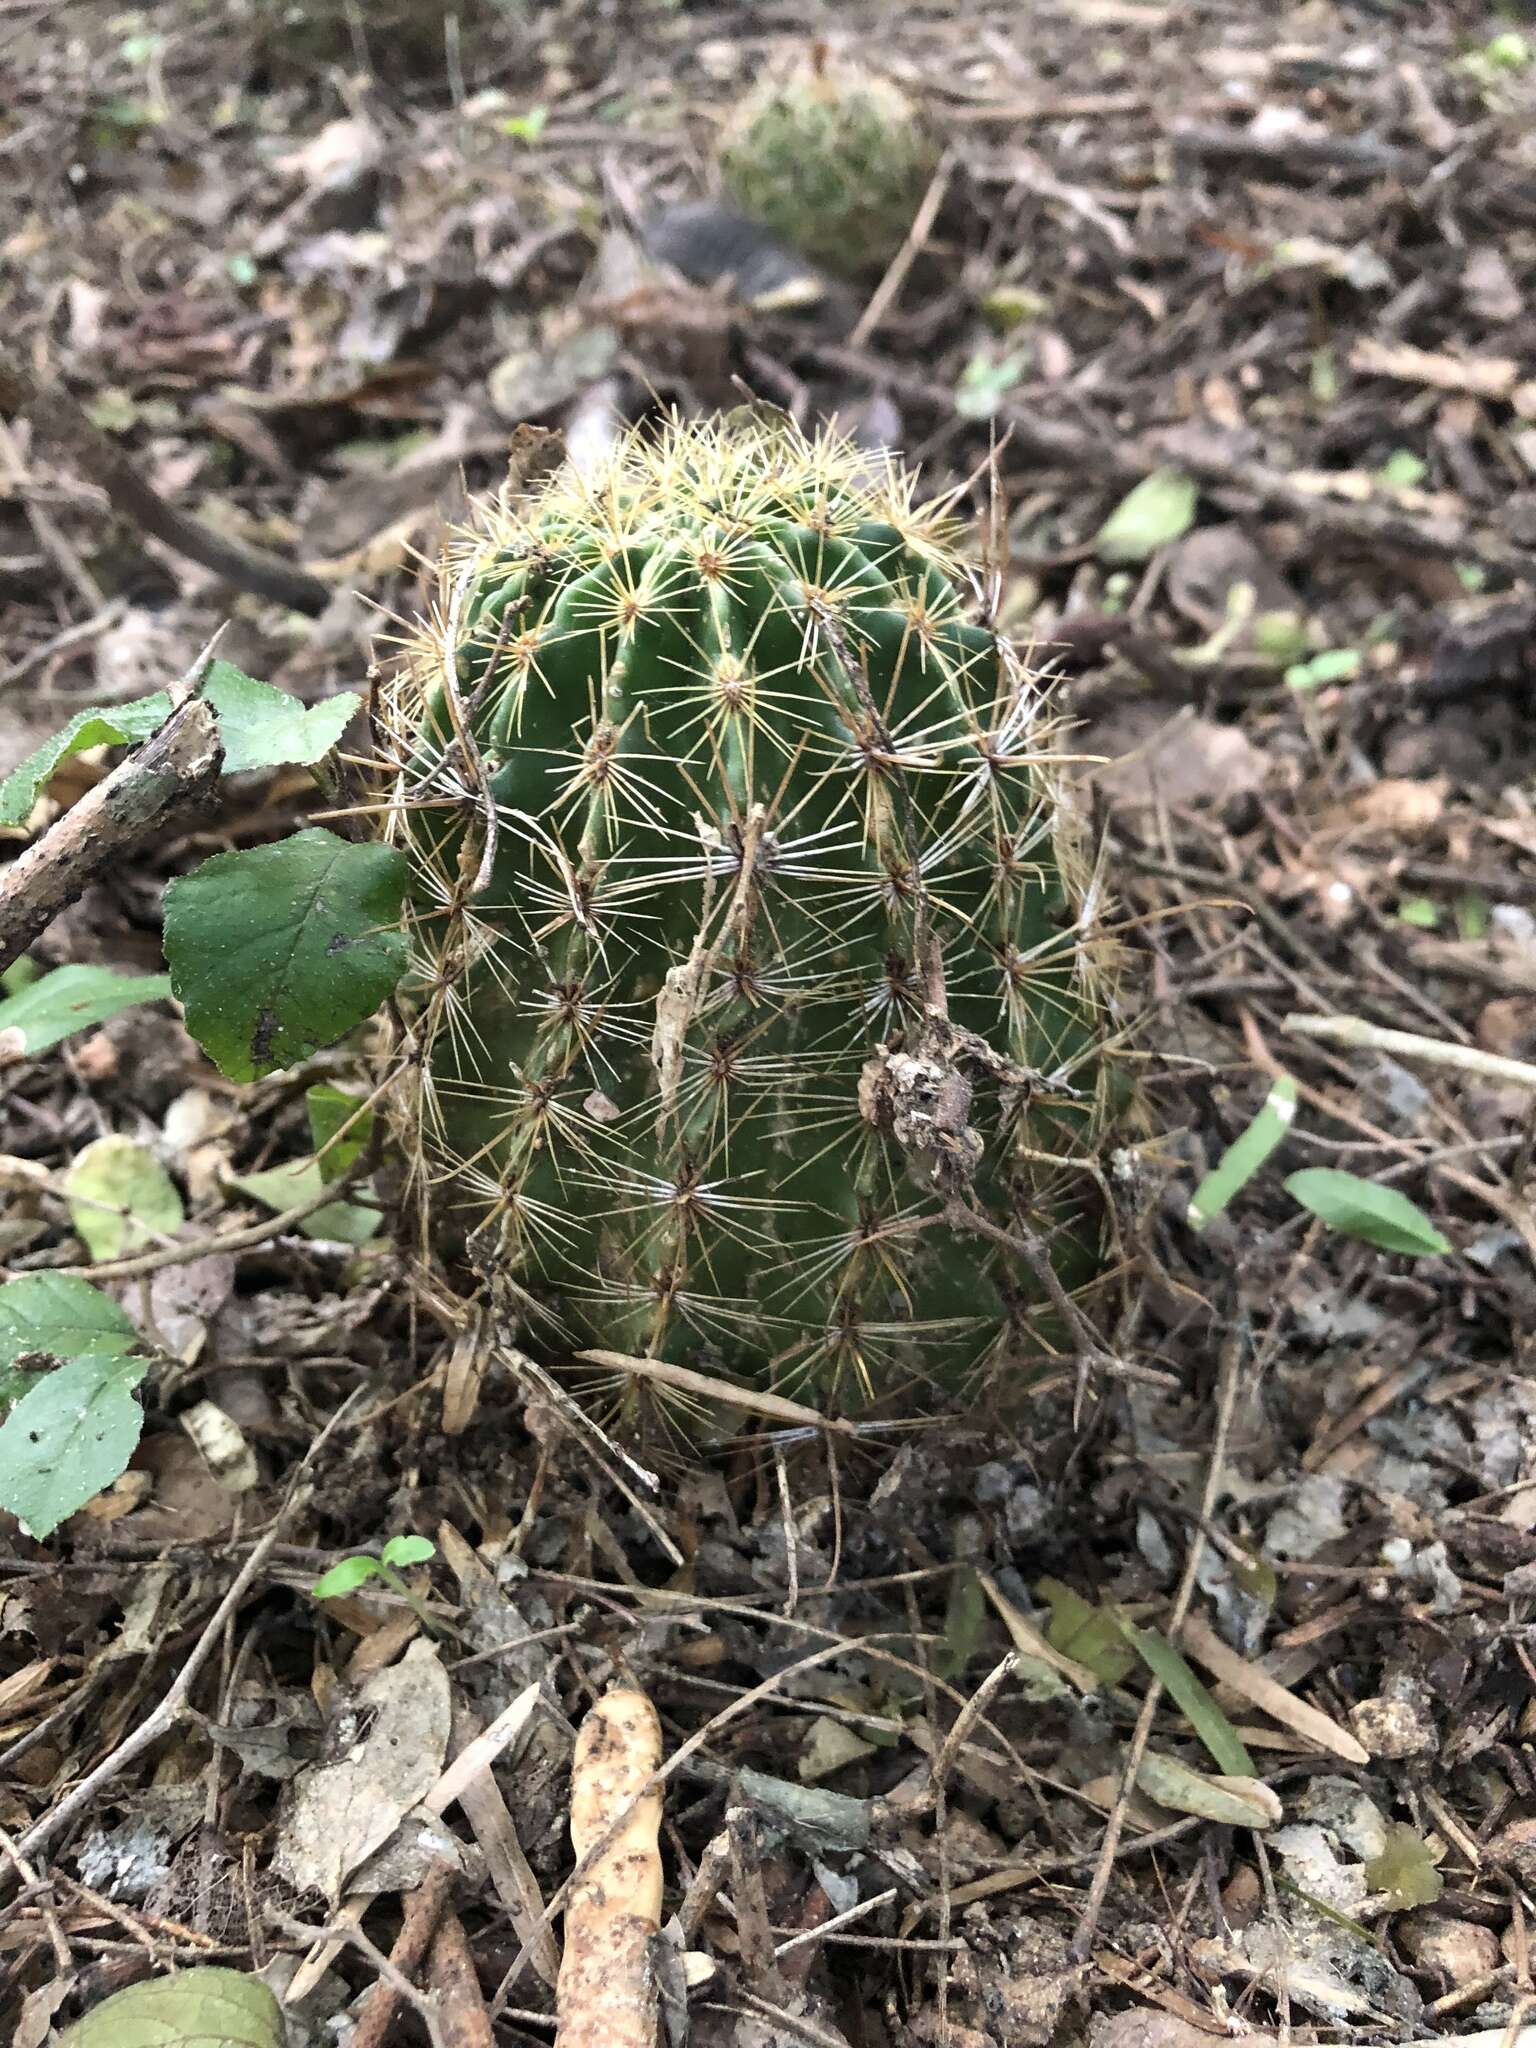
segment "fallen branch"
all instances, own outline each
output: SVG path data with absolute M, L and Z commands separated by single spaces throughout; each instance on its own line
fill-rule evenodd
M 388 1960 L 403 1978 L 410 1979 L 426 1960 L 449 1904 L 458 1873 L 454 1865 L 444 1857 L 432 1861 L 420 1883 L 402 1899 L 402 1926 L 390 1950 Z M 382 1975 L 374 1984 L 357 2015 L 350 2048 L 385 2048 L 394 2036 L 396 2018 L 402 1999 L 395 1985 Z
M 223 749 L 213 708 L 195 696 L 174 712 L 165 725 L 19 855 L 0 878 L 0 972 L 24 953 L 50 922 L 105 872 L 122 864 L 124 856 L 173 818 L 210 798 L 222 767 Z
M 1292 1013 L 1283 1018 L 1283 1027 L 1292 1033 L 1355 1049 L 1376 1051 L 1449 1068 L 1482 1078 L 1536 1091 L 1536 1064 L 1488 1052 L 1474 1046 L 1429 1038 L 1413 1033 L 1372 1025 L 1366 1020 L 1351 1016 L 1310 1016 Z
M 442 2048 L 494 2048 L 494 2036 L 468 1940 L 457 1914 L 450 1909 L 443 1915 L 431 1948 L 430 1980 L 437 2004 L 437 2024 Z
M 656 2048 L 659 1997 L 649 1949 L 660 1928 L 662 1881 L 658 1841 L 662 1807 L 661 1788 L 645 1789 L 661 1763 L 661 1728 L 654 1706 L 637 1690 L 614 1690 L 592 1707 L 581 1727 L 573 1759 L 570 1831 L 579 1866 L 592 1851 L 591 1861 L 572 1885 L 566 1909 L 565 1940 L 557 1994 L 558 2027 L 555 2048 Z
M 216 574 L 235 587 L 312 615 L 324 610 L 333 594 L 327 585 L 294 566 L 222 534 L 173 508 L 139 476 L 123 453 L 62 388 L 41 388 L 17 361 L 0 353 L 0 411 L 25 412 L 39 431 L 68 454 L 82 474 L 105 493 L 115 511 L 145 535 Z

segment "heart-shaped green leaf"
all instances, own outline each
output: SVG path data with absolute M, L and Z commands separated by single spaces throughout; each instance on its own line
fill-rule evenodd
M 0 1430 L 0 1505 L 15 1515 L 28 1533 L 40 1539 L 121 1475 L 140 1438 L 143 1414 L 132 1391 L 147 1370 L 147 1359 L 102 1353 L 78 1357 L 35 1379 L 11 1408 Z
M 283 2048 L 284 2024 L 276 1997 L 262 1981 L 233 1970 L 205 1965 L 138 1983 L 108 1998 L 64 2032 L 59 2048 Z
M 63 1177 L 63 1187 L 73 1227 L 95 1261 L 114 1259 L 173 1236 L 185 1219 L 184 1205 L 168 1174 L 150 1150 L 125 1136 L 113 1134 L 94 1141 L 80 1153 Z
M 315 827 L 271 845 L 217 855 L 193 873 L 172 882 L 166 893 L 164 939 L 175 994 L 185 1007 L 187 1027 L 231 1079 L 246 1081 L 298 1061 L 339 1038 L 373 1012 L 393 988 L 406 964 L 407 944 L 398 922 L 406 877 L 405 856 L 396 848 L 346 841 Z

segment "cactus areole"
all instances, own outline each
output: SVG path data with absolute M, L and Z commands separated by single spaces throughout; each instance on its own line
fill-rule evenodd
M 1096 1271 L 1098 1228 L 1090 1156 L 1108 1071 L 1092 912 L 1030 673 L 1006 640 L 975 618 L 951 520 L 914 504 L 911 481 L 890 463 L 752 411 L 630 438 L 596 479 L 556 474 L 522 502 L 489 506 L 446 565 L 439 607 L 388 684 L 392 838 L 411 855 L 415 971 L 405 990 L 420 1078 L 409 1127 L 427 1210 L 467 1231 L 470 1256 L 555 1356 L 601 1345 L 852 1409 L 1007 1368 L 1037 1342 L 1052 1290 L 1016 1241 L 1027 1230 L 1071 1288 Z

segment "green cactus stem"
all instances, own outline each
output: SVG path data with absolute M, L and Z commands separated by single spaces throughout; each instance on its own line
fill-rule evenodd
M 595 480 L 557 472 L 521 502 L 490 505 L 446 563 L 439 607 L 394 672 L 384 699 L 393 762 L 388 831 L 413 860 L 411 1015 L 419 1079 L 410 1132 L 428 1208 L 466 1230 L 472 1259 L 504 1289 L 554 1355 L 599 1345 L 854 1408 L 1009 1367 L 1037 1337 L 1049 1290 L 1009 1233 L 1033 1232 L 1070 1288 L 1094 1275 L 1101 1255 L 1091 1159 L 1110 1085 L 1096 909 L 1032 676 L 1008 641 L 976 617 L 952 519 L 919 506 L 895 464 L 750 410 L 632 436 Z

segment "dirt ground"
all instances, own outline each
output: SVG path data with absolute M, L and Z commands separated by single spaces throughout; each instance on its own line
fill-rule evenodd
M 311 702 L 364 683 L 388 624 L 429 601 L 441 542 L 529 420 L 584 444 L 659 404 L 700 412 L 754 395 L 890 443 L 989 522 L 1004 617 L 1047 665 L 1098 826 L 1134 1003 L 1149 1135 L 1121 1164 L 1122 1266 L 1096 1303 L 1100 1348 L 1058 1360 L 1021 1419 L 971 1412 L 850 1438 L 764 1432 L 658 1479 L 592 1454 L 503 1352 L 452 1331 L 407 1276 L 389 1226 L 360 1244 L 275 1225 L 248 1177 L 312 1152 L 305 1088 L 369 1075 L 367 1034 L 250 1088 L 224 1083 L 162 1002 L 0 1070 L 2 1277 L 83 1264 L 62 1176 L 91 1140 L 121 1132 L 151 1147 L 183 1198 L 172 1257 L 97 1275 L 165 1353 L 143 1386 L 145 1436 L 122 1480 L 41 1543 L 0 1516 L 0 2024 L 30 2048 L 126 1984 L 199 1962 L 257 1970 L 284 1996 L 290 2042 L 548 2042 L 572 1729 L 616 1676 L 655 1700 L 668 1756 L 661 1983 L 670 2045 L 1192 2048 L 1207 2040 L 1536 2043 L 1531 1921 L 1536 1871 L 1536 1201 L 1536 32 L 1525 9 L 1451 0 L 1034 0 L 1010 6 L 608 5 L 42 5 L 0 0 L 1 361 L 65 386 L 167 501 L 309 569 L 331 593 L 317 617 L 229 587 L 125 520 L 37 414 L 0 424 L 0 773 L 78 710 L 166 687 L 205 646 Z M 709 191 L 719 121 L 749 80 L 825 31 L 856 39 L 920 102 L 944 150 L 921 225 L 890 271 L 799 311 L 754 306 L 655 266 L 642 224 Z M 211 820 L 153 845 L 54 922 L 31 957 L 157 972 L 163 885 L 212 851 L 276 838 L 315 807 L 304 771 L 239 778 Z M 1454 1249 L 1415 1258 L 1323 1226 L 1283 1183 L 1323 1167 L 1408 1195 Z M 1190 1194 L 1284 1074 L 1297 1090 L 1285 1147 L 1198 1233 Z M 337 1560 L 409 1531 L 435 1558 L 320 1605 L 309 1589 Z M 1145 478 L 1190 497 L 1167 531 L 1119 560 L 1100 529 Z M 450 1758 L 500 1717 L 503 1745 L 444 1813 L 420 1807 Z M 455 1988 L 407 1939 L 430 1910 L 464 1930 L 474 1971 Z M 104 772 L 86 755 L 57 780 L 35 827 Z M 1294 1021 L 1344 1016 L 1367 1027 L 1341 1043 Z M 186 1422 L 223 1417 L 219 1471 Z

